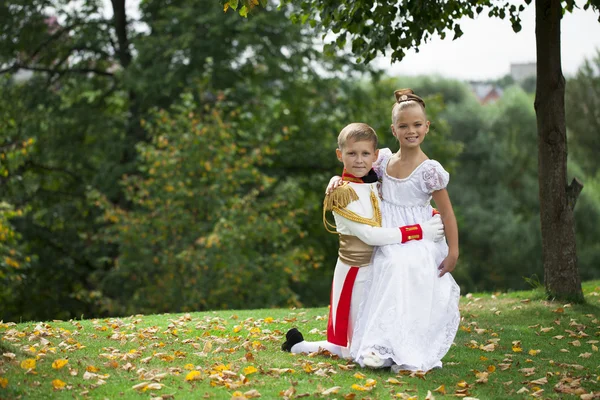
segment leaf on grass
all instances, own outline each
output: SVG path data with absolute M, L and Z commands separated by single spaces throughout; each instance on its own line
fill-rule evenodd
M 321 392 L 320 394 L 323 395 L 337 394 L 341 388 L 340 386 L 335 386 Z
M 21 362 L 20 365 L 21 368 L 26 370 L 35 369 L 36 367 L 36 360 L 34 359 L 26 359 Z
M 401 385 L 404 383 L 394 378 L 388 378 L 386 381 L 386 383 L 389 383 L 395 385 Z
M 489 373 L 487 372 L 480 372 L 476 373 L 476 375 L 477 380 L 475 381 L 478 383 L 487 383 L 488 381 Z
M 434 392 L 439 393 L 445 395 L 446 393 L 445 385 L 442 385 L 437 388 L 433 390 Z
M 529 368 L 525 368 L 519 369 L 519 372 L 523 373 L 526 376 L 530 376 L 534 374 L 535 372 L 536 367 L 533 367 Z
M 499 363 L 498 366 L 502 371 L 504 371 L 510 368 L 512 364 L 508 363 Z
M 555 328 L 551 327 L 542 327 L 540 330 L 540 332 L 545 333 L 552 331 Z
M 532 349 L 531 348 L 528 352 L 529 355 L 534 356 L 535 356 L 541 352 L 541 350 Z
M 428 390 L 426 395 L 425 400 L 435 400 L 435 395 L 434 397 L 430 390 Z
M 484 346 L 482 345 L 481 344 L 480 349 L 487 352 L 491 352 L 495 350 L 496 345 L 493 343 L 491 343 Z
M 249 375 L 258 372 L 258 369 L 253 366 L 248 366 L 243 369 L 243 374 L 245 375 Z
M 468 388 L 469 386 L 467 382 L 463 380 L 462 380 L 457 383 L 457 384 L 458 387 L 463 388 Z
M 586 352 L 581 354 L 577 357 L 584 358 L 586 359 L 591 357 L 592 353 L 588 352 Z
M 5 358 L 9 360 L 12 360 L 16 358 L 16 355 L 13 353 L 3 353 L 3 358 Z
M 8 386 L 8 379 L 1 377 L 0 378 L 0 387 L 4 389 Z
M 371 379 L 367 379 L 367 381 L 365 383 L 365 387 L 375 387 L 377 382 L 375 381 L 377 380 Z
M 548 379 L 545 377 L 543 377 L 538 379 L 530 381 L 529 384 L 542 385 L 546 384 L 548 383 Z
M 531 393 L 531 396 L 534 397 L 541 397 L 543 395 L 544 391 L 544 389 L 541 389 L 537 390 L 533 393 Z
M 60 369 L 67 365 L 68 364 L 68 360 L 64 359 L 56 359 L 52 364 L 52 368 L 55 369 Z
M 257 398 L 261 397 L 261 395 L 255 388 L 244 393 L 244 396 L 249 399 L 252 398 Z
M 83 379 L 85 380 L 89 380 L 94 379 L 98 376 L 97 374 L 86 371 L 85 373 L 84 371 Z
M 359 391 L 370 391 L 374 388 L 373 387 L 369 387 L 363 386 L 356 384 L 354 384 L 350 387 L 353 389 Z
M 366 378 L 366 376 L 360 372 L 356 372 L 353 376 L 353 377 L 358 379 L 362 379 Z
M 195 370 L 188 373 L 185 378 L 185 381 L 193 381 L 200 380 L 201 378 L 201 372 L 196 370 Z
M 59 379 L 54 379 L 51 383 L 54 389 L 59 390 L 61 390 L 65 388 L 66 384 L 65 382 Z
M 575 347 L 579 347 L 581 346 L 581 342 L 579 340 L 575 340 L 571 342 L 567 342 L 570 344 L 574 346 Z
M 528 393 L 529 391 L 530 390 L 525 387 L 523 387 L 516 392 L 518 394 Z

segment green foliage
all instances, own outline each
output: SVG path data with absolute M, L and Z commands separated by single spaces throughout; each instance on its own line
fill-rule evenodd
M 598 139 L 600 128 L 600 49 L 592 60 L 585 60 L 584 64 L 580 67 L 575 77 L 567 81 L 565 97 L 565 108 L 568 133 L 568 142 L 570 154 L 582 168 L 584 173 L 593 176 L 600 170 L 597 160 L 597 155 L 600 151 L 600 145 Z
M 505 92 L 500 101 L 492 105 L 482 106 L 472 97 L 466 102 L 449 105 L 444 115 L 452 129 L 452 137 L 465 145 L 457 161 L 459 166 L 450 181 L 449 189 L 459 222 L 461 257 L 456 273 L 457 281 L 471 290 L 519 288 L 524 287 L 523 276 L 541 275 L 542 267 L 540 257 L 541 247 L 539 225 L 539 209 L 537 197 L 537 159 L 530 149 L 535 148 L 536 138 L 535 114 L 529 97 L 518 88 L 514 87 Z
M 116 207 L 97 193 L 92 195 L 104 209 L 103 220 L 112 223 L 106 228 L 103 240 L 118 246 L 119 255 L 114 268 L 101 280 L 106 310 L 112 314 L 176 310 L 181 311 L 248 307 L 297 305 L 296 295 L 290 290 L 289 282 L 300 278 L 311 257 L 303 248 L 294 246 L 294 240 L 302 234 L 297 223 L 295 203 L 304 193 L 292 180 L 277 180 L 261 172 L 261 168 L 269 164 L 278 141 L 285 139 L 281 133 L 266 139 L 266 132 L 257 127 L 257 121 L 252 119 L 255 131 L 246 131 L 236 120 L 235 115 L 244 111 L 235 108 L 227 111 L 221 103 L 208 107 L 195 106 L 191 95 L 187 95 L 169 111 L 156 111 L 144 125 L 150 136 L 150 142 L 138 145 L 140 155 L 139 174 L 125 177 L 122 183 L 132 207 L 128 210 Z

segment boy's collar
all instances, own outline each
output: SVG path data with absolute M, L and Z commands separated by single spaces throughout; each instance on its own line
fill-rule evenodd
M 372 183 L 377 182 L 378 179 L 376 174 L 374 170 L 372 169 L 370 170 L 368 174 L 362 177 L 357 177 L 349 173 L 344 169 L 342 176 L 342 180 L 347 182 L 360 183 Z

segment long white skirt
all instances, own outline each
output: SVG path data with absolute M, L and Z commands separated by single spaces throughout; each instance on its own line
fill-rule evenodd
M 401 245 L 383 246 L 377 249 L 365 281 L 365 291 L 353 335 L 350 352 L 353 359 L 364 367 L 363 356 L 372 352 L 379 357 L 387 361 L 386 366 L 392 362 L 403 369 L 427 371 L 435 367 L 441 367 L 441 360 L 448 351 L 454 340 L 460 320 L 458 305 L 460 290 L 454 279 L 449 273 L 440 278 L 438 274 L 438 266 L 447 254 L 447 244 L 428 241 L 416 241 Z

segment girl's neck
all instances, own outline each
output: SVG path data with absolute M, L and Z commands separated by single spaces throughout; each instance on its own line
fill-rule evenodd
M 402 161 L 408 161 L 406 162 L 415 161 L 419 161 L 425 156 L 420 147 L 412 148 L 403 148 L 401 147 L 397 153 L 397 157 Z

